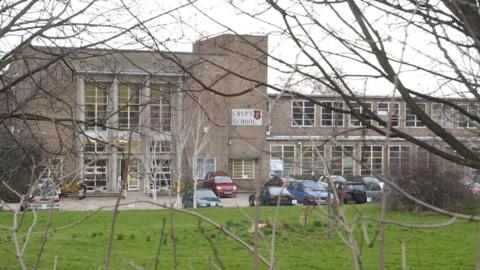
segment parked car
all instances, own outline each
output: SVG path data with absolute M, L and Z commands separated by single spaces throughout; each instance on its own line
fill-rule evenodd
M 480 193 L 480 184 L 479 182 L 475 182 L 470 185 L 470 190 L 474 193 Z
M 467 186 L 469 190 L 473 193 L 480 193 L 480 174 L 475 174 L 477 175 L 466 175 L 459 180 L 459 182 L 465 186 Z
M 373 176 L 354 176 L 350 178 L 350 181 L 355 182 L 361 182 L 365 184 L 365 188 L 367 196 L 367 202 L 375 201 L 379 201 L 381 200 L 382 192 L 384 184 L 382 181 L 377 178 Z
M 330 184 L 330 180 L 333 182 L 345 182 L 348 180 L 344 177 L 339 175 L 332 175 L 328 176 L 320 176 L 319 181 L 320 182 L 323 184 L 326 189 L 328 189 Z
M 196 192 L 196 204 L 197 208 L 212 207 L 223 207 L 223 203 L 221 201 L 215 194 L 212 190 L 204 188 L 198 188 Z M 191 187 L 184 194 L 182 198 L 182 203 L 184 207 L 185 208 L 189 207 L 193 207 L 193 203 L 194 191 Z
M 274 206 L 278 204 L 283 205 L 296 205 L 297 201 L 295 197 L 288 191 L 286 187 L 272 186 L 264 186 L 260 191 L 259 200 L 261 205 L 269 205 Z M 249 206 L 255 206 L 255 193 L 249 196 Z
M 60 200 L 59 196 L 55 187 L 51 185 L 43 185 L 45 186 L 40 186 L 32 192 L 31 196 L 26 200 L 25 205 L 21 207 L 21 210 L 41 210 L 54 209 L 58 210 L 60 207 Z
M 274 175 L 263 185 L 266 186 L 272 186 L 285 187 L 289 184 L 288 183 L 295 181 L 299 181 L 287 176 L 284 176 Z
M 363 203 L 367 202 L 367 196 L 366 191 L 365 184 L 361 182 L 340 181 L 336 181 L 335 184 L 336 189 L 339 199 L 345 203 L 353 202 L 356 203 Z
M 203 183 L 203 187 L 210 189 L 219 197 L 236 197 L 237 193 L 237 188 L 230 177 L 226 173 L 220 172 L 216 172 L 211 174 L 207 175 L 206 181 Z
M 303 203 L 301 204 L 308 205 L 327 204 L 329 200 L 330 196 L 329 192 L 328 192 L 323 184 L 317 181 L 309 180 L 302 180 L 304 181 L 292 182 L 292 185 L 289 185 L 288 190 L 292 195 L 294 195 L 298 203 Z

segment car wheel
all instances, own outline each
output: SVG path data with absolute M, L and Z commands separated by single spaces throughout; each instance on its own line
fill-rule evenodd
M 249 204 L 251 207 L 255 206 L 255 200 L 249 199 Z

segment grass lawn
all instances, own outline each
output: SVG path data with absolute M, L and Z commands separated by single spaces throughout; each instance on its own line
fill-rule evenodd
M 391 225 L 387 225 L 386 238 L 386 269 L 401 269 L 401 243 L 406 240 L 408 269 L 474 269 L 476 246 L 480 228 L 480 222 L 457 221 L 449 227 L 433 229 L 412 229 Z M 350 250 L 340 239 L 336 232 L 331 240 L 327 239 L 327 228 L 325 216 L 317 209 L 311 214 L 308 227 L 299 226 L 300 206 L 295 207 L 281 207 L 275 254 L 278 269 L 353 269 Z M 173 269 L 173 253 L 169 222 L 170 211 L 166 210 L 148 211 L 124 211 L 119 214 L 114 236 L 111 265 L 111 269 L 134 269 L 131 264 L 154 270 L 156 252 L 161 234 L 162 220 L 166 219 L 167 239 L 162 243 L 158 269 Z M 253 258 L 243 247 L 204 222 L 202 224 L 203 234 L 199 232 L 199 224 L 196 218 L 180 213 L 175 213 L 173 217 L 177 251 L 178 269 L 217 269 L 211 264 L 223 265 L 225 269 L 251 269 Z M 53 269 L 55 257 L 57 269 L 101 269 L 106 247 L 112 216 L 112 212 L 100 212 L 78 225 L 64 230 L 50 233 L 40 265 L 40 269 Z M 223 225 L 249 243 L 254 243 L 248 230 L 251 226 L 250 219 L 253 215 L 253 208 L 226 208 L 222 209 L 199 209 L 198 212 Z M 355 231 L 362 253 L 361 257 L 364 269 L 376 269 L 378 254 L 378 244 L 367 245 L 360 232 L 360 221 L 355 224 Z M 9 233 L 0 230 L 0 269 L 19 269 L 15 257 L 9 253 L 14 248 Z M 449 219 L 436 215 L 392 212 L 387 215 L 389 219 L 407 223 L 439 223 Z M 88 212 L 54 212 L 52 218 L 52 227 L 60 227 L 86 216 Z M 353 217 L 355 207 L 365 215 L 378 218 L 379 208 L 374 204 L 357 206 L 347 205 L 348 216 Z M 27 262 L 30 267 L 39 251 L 40 235 L 36 235 L 31 241 L 26 251 Z M 0 212 L 0 225 L 7 226 L 11 225 L 12 213 Z M 366 226 L 370 238 L 374 238 L 379 226 L 375 222 L 368 222 Z M 275 207 L 261 207 L 261 219 L 274 216 Z M 40 232 L 49 213 L 43 212 L 38 215 L 38 224 L 34 230 Z M 262 229 L 267 243 L 271 241 L 271 228 Z M 28 212 L 22 230 L 27 230 L 33 214 Z M 218 253 L 218 259 L 214 256 L 214 252 L 207 238 L 212 240 Z M 264 241 L 261 249 L 265 257 L 269 258 Z

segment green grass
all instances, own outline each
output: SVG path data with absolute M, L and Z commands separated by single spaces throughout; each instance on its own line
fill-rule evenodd
M 386 238 L 386 269 L 401 269 L 401 241 L 407 241 L 407 262 L 410 269 L 473 269 L 475 265 L 476 240 L 479 234 L 480 222 L 458 221 L 449 227 L 434 229 L 410 229 L 391 225 L 387 225 Z M 310 217 L 310 224 L 306 227 L 299 226 L 300 207 L 281 207 L 275 254 L 277 264 L 280 269 L 352 269 L 351 250 L 342 242 L 336 233 L 331 240 L 327 239 L 327 227 L 325 218 L 317 209 Z M 169 223 L 170 213 L 167 209 L 155 211 L 124 211 L 120 213 L 114 235 L 111 265 L 111 269 L 132 269 L 130 262 L 148 269 L 154 269 L 156 251 L 160 237 L 162 219 L 166 219 L 167 240 L 161 245 L 159 269 L 173 269 L 172 243 Z M 112 215 L 112 212 L 100 212 L 79 225 L 63 230 L 50 233 L 40 265 L 40 269 L 52 269 L 57 256 L 57 269 L 100 269 L 106 249 Z M 244 248 L 204 222 L 200 225 L 205 230 L 203 236 L 199 231 L 199 224 L 196 218 L 179 213 L 173 215 L 177 252 L 178 269 L 209 269 L 210 263 L 218 263 L 210 246 L 204 235 L 213 241 L 218 252 L 219 259 L 227 269 L 252 269 L 253 258 Z M 245 208 L 241 210 L 233 208 L 223 209 L 199 209 L 198 212 L 221 224 L 239 236 L 249 244 L 253 243 L 252 237 L 247 231 L 251 225 L 249 220 L 253 215 L 253 209 Z M 360 225 L 355 225 L 355 231 L 362 253 L 361 257 L 364 269 L 377 269 L 378 251 L 377 241 L 369 248 L 361 236 Z M 8 232 L 0 231 L 0 269 L 19 269 L 14 255 L 8 253 L 14 249 Z M 413 214 L 394 212 L 388 214 L 388 218 L 407 223 L 435 223 L 447 221 L 449 218 L 428 214 Z M 65 225 L 86 216 L 88 212 L 53 212 L 53 228 Z M 32 238 L 26 253 L 26 261 L 31 267 L 38 252 L 41 237 L 38 235 Z M 374 217 L 379 215 L 378 205 L 363 205 L 357 208 L 364 214 Z M 12 213 L 0 212 L 0 226 L 11 226 Z M 275 207 L 262 207 L 261 212 L 262 219 L 273 217 Z M 375 222 L 366 223 L 370 239 L 374 237 L 379 227 Z M 39 219 L 35 230 L 40 232 L 45 223 L 48 213 L 39 213 Z M 26 230 L 33 214 L 28 212 L 23 223 L 22 231 Z M 268 243 L 271 239 L 271 229 L 267 228 L 262 230 Z M 354 214 L 353 206 L 347 206 L 347 211 L 351 219 Z M 261 249 L 264 256 L 269 257 L 263 244 Z

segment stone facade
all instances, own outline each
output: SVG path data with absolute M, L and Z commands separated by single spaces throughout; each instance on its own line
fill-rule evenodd
M 77 179 L 86 183 L 90 192 L 117 192 L 123 182 L 127 190 L 150 193 L 154 189 L 171 189 L 174 179 L 180 179 L 184 183 L 191 183 L 194 178 L 203 178 L 208 171 L 217 170 L 228 172 L 240 188 L 251 189 L 258 183 L 266 182 L 272 174 L 319 176 L 325 174 L 355 175 L 376 173 L 383 174 L 388 170 L 404 168 L 422 154 L 414 145 L 397 138 L 386 138 L 370 130 L 363 129 L 350 115 L 331 112 L 306 100 L 285 95 L 279 96 L 267 93 L 267 62 L 268 38 L 264 36 L 244 36 L 223 35 L 195 42 L 192 53 L 64 48 L 34 47 L 17 56 L 20 60 L 9 70 L 13 78 L 62 54 L 61 59 L 18 85 L 9 108 L 25 104 L 20 111 L 36 113 L 49 119 L 41 121 L 30 120 L 32 132 L 40 136 L 45 147 L 50 150 L 53 159 L 61 160 L 64 167 L 64 180 Z M 408 112 L 403 101 L 399 98 L 365 97 L 363 102 L 368 104 L 377 115 L 385 118 L 389 111 L 399 113 L 395 120 L 399 128 L 420 139 L 445 148 L 437 138 Z M 437 120 L 448 127 L 457 137 L 476 147 L 480 139 L 463 119 L 459 119 L 453 111 L 425 101 L 425 111 L 436 116 Z M 320 103 L 328 102 L 331 106 L 344 107 L 342 100 L 335 96 L 309 96 Z M 446 162 L 445 169 L 468 173 L 467 169 Z M 473 106 L 471 100 L 451 99 L 455 103 Z M 19 130 L 26 127 L 25 123 L 10 122 Z M 34 92 L 38 94 L 33 101 L 29 99 Z

